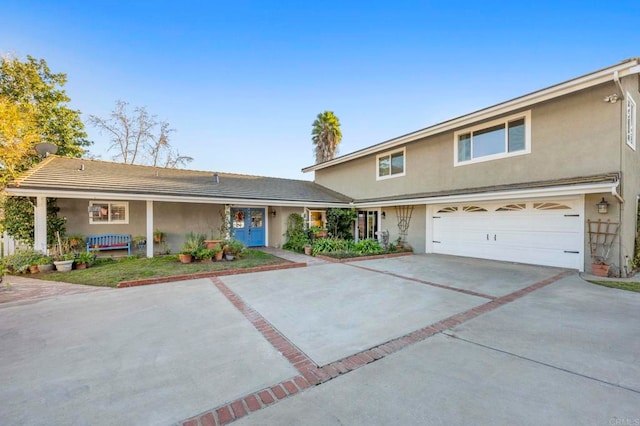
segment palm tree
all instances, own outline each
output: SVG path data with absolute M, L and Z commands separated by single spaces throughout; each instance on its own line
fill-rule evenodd
M 312 141 L 315 146 L 316 164 L 333 159 L 337 153 L 337 149 L 342 137 L 339 120 L 332 111 L 325 111 L 322 113 L 318 114 L 316 119 L 312 125 Z

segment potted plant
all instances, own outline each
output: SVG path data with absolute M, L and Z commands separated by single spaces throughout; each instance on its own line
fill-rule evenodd
M 599 256 L 595 256 L 591 265 L 593 275 L 604 277 L 608 277 L 610 266 L 611 265 L 607 264 L 604 258 Z
M 214 255 L 214 249 L 209 249 L 202 247 L 204 248 L 201 248 L 196 252 L 195 257 L 197 260 L 204 261 L 211 261 Z
M 65 254 L 54 256 L 54 263 L 56 270 L 62 272 L 66 272 L 71 271 L 76 256 L 72 253 L 65 253 Z
M 312 255 L 312 245 L 310 244 L 305 244 L 304 247 L 304 251 L 305 255 Z
M 84 235 L 80 234 L 72 234 L 67 236 L 68 245 L 71 250 L 75 250 L 76 251 L 82 248 L 82 246 L 84 243 Z
M 143 249 L 146 245 L 146 236 L 139 235 L 132 238 L 132 242 L 137 249 Z
M 224 253 L 224 252 L 221 246 L 216 248 L 212 249 L 214 256 L 215 261 L 221 261 L 223 257 Z
M 46 255 L 43 255 L 38 259 L 37 264 L 38 270 L 41 272 L 49 272 L 53 270 L 52 258 L 51 257 Z
M 244 244 L 240 241 L 233 239 L 227 242 L 224 247 L 225 259 L 230 261 L 235 259 L 235 258 L 240 256 L 241 253 L 244 248 Z
M 165 237 L 165 233 L 157 229 L 156 229 L 153 234 L 155 243 L 160 243 L 164 241 Z
M 195 255 L 197 255 L 198 251 L 204 248 L 204 244 L 205 236 L 201 234 L 196 234 L 191 232 L 185 235 L 185 241 L 183 245 L 182 251 L 179 255 L 180 263 L 190 263 Z
M 93 253 L 89 252 L 83 252 L 79 254 L 79 255 L 76 259 L 76 269 L 85 269 L 91 265 L 95 259 L 95 255 Z
M 395 248 L 398 250 L 402 250 L 404 249 L 404 245 L 400 236 L 399 235 L 395 241 Z
M 310 229 L 313 234 L 315 238 L 326 238 L 328 235 L 328 230 L 325 228 L 318 227 L 313 225 Z
M 229 233 L 230 229 L 230 219 L 226 214 L 226 210 L 220 210 L 220 224 L 217 229 L 217 239 L 214 235 L 213 228 L 211 234 L 211 239 L 205 240 L 205 244 L 208 249 L 222 248 L 222 243 Z

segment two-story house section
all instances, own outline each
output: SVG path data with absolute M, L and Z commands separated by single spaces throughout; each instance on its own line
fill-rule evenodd
M 616 237 L 606 260 L 624 275 L 628 259 L 633 258 L 640 187 L 640 155 L 637 151 L 640 93 L 640 59 L 634 58 L 604 69 L 462 116 L 305 168 L 305 172 L 315 172 L 315 182 L 352 198 L 359 211 L 358 232 L 359 237 L 380 236 L 380 231 L 389 230 L 391 241 L 399 235 L 398 223 L 410 220 L 406 239 L 417 252 L 436 253 L 581 269 L 593 262 L 589 243 L 597 239 Z

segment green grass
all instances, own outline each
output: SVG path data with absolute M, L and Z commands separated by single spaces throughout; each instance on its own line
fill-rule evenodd
M 181 264 L 178 260 L 176 255 L 161 256 L 152 258 L 123 258 L 118 260 L 104 259 L 99 259 L 96 264 L 84 270 L 75 270 L 68 272 L 54 272 L 43 274 L 38 274 L 35 278 L 46 280 L 89 285 L 115 287 L 119 282 L 138 279 L 151 278 L 234 269 L 244 269 L 253 267 L 289 263 L 285 260 L 257 250 L 246 250 L 240 258 L 233 261 L 205 262 L 198 262 L 187 264 Z
M 620 289 L 635 292 L 640 292 L 640 282 L 630 282 L 608 281 L 590 281 L 591 283 L 607 287 L 612 288 Z

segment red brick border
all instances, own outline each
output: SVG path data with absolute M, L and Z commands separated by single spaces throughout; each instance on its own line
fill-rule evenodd
M 307 263 L 285 263 L 283 264 L 269 265 L 240 269 L 231 269 L 225 270 L 204 272 L 191 274 L 184 274 L 171 276 L 134 280 L 118 282 L 117 288 L 124 288 L 177 281 L 181 281 L 194 279 L 233 275 L 249 273 L 306 267 Z
M 574 273 L 571 271 L 565 271 L 510 294 L 493 299 L 486 303 L 395 339 L 321 367 L 317 366 L 274 328 L 256 311 L 246 304 L 217 277 L 210 278 L 216 286 L 249 321 L 262 333 L 265 338 L 291 362 L 301 374 L 289 379 L 220 406 L 182 422 L 183 426 L 223 425 L 298 393 L 385 357 L 415 343 L 422 341 L 435 334 L 457 326 L 474 318 L 504 305 L 551 284 Z M 302 357 L 297 366 L 292 359 L 297 359 L 296 352 Z
M 408 251 L 409 252 L 388 253 L 377 255 L 364 256 L 344 258 L 339 259 L 319 254 L 314 257 L 333 263 L 346 263 L 360 261 L 369 260 L 382 259 L 414 255 L 413 251 Z

